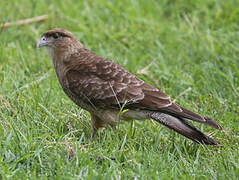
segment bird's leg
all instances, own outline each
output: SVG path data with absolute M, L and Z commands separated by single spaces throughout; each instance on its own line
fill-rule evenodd
M 95 135 L 98 129 L 93 128 L 92 133 L 91 139 L 94 140 Z
M 92 140 L 94 140 L 95 135 L 98 129 L 103 128 L 106 126 L 105 122 L 97 116 L 95 114 L 91 113 L 89 114 L 91 114 L 92 128 L 93 129 L 92 132 Z

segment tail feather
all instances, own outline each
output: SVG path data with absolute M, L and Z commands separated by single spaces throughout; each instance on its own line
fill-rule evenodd
M 217 129 L 222 129 L 222 128 L 219 124 L 219 123 L 212 119 L 207 117 L 204 117 L 205 121 L 206 120 L 205 124 L 209 125 Z
M 218 144 L 215 140 L 208 136 L 204 134 L 194 126 L 193 125 L 193 124 L 182 118 L 178 118 L 170 115 L 158 112 L 152 112 L 150 115 L 151 118 L 173 130 L 182 135 L 198 143 L 208 145 L 218 145 Z
M 175 104 L 172 104 L 172 105 L 166 108 L 162 108 L 162 112 L 164 112 L 168 114 L 168 113 L 176 117 L 181 118 L 185 118 L 195 121 L 205 124 L 206 124 L 213 127 L 218 129 L 222 129 L 222 128 L 215 120 L 205 117 L 202 116 L 195 113 L 180 106 Z M 174 107 L 175 107 L 175 105 L 179 107 L 180 107 L 181 111 L 176 111 Z

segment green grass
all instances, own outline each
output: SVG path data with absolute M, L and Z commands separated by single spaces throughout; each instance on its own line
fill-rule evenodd
M 235 0 L 198 0 L 190 1 L 184 0 L 140 1 L 134 0 L 108 1 L 104 0 L 94 1 L 50 1 L 44 0 L 40 1 L 20 0 L 13 1 L 1 0 L 0 5 L 0 15 L 2 23 L 15 21 L 44 14 L 49 14 L 50 18 L 44 22 L 15 27 L 0 31 L 0 179 L 103 179 L 228 179 L 237 179 L 239 175 L 239 36 L 239 2 Z M 115 130 L 109 128 L 98 134 L 94 142 L 90 140 L 91 126 L 89 114 L 78 107 L 63 93 L 58 82 L 50 59 L 44 49 L 36 49 L 36 43 L 43 32 L 55 27 L 66 28 L 72 32 L 88 47 L 99 55 L 116 61 L 135 74 L 139 71 L 148 66 L 148 73 L 137 75 L 154 86 L 159 87 L 173 98 L 177 98 L 177 102 L 190 109 L 215 119 L 223 126 L 223 132 L 196 123 L 205 133 L 210 134 L 224 147 L 207 147 L 196 144 L 152 121 L 124 123 Z M 191 91 L 179 96 L 182 92 L 191 87 Z

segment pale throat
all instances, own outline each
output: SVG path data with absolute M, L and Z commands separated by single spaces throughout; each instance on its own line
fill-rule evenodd
M 67 51 L 69 50 L 64 48 L 59 48 L 57 49 L 53 47 L 47 47 L 47 51 L 50 57 L 53 61 L 54 65 L 57 65 L 55 64 L 63 61 L 66 59 L 69 59 L 67 58 L 71 55 L 71 51 Z
M 53 60 L 54 54 L 54 49 L 51 47 L 47 46 L 46 48 L 49 55 Z

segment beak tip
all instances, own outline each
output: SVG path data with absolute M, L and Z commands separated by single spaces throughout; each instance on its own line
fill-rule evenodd
M 48 41 L 43 40 L 39 40 L 37 43 L 37 47 L 39 48 L 43 46 L 46 46 L 48 43 Z
M 39 48 L 41 47 L 41 42 L 39 40 L 36 45 L 38 49 Z

